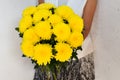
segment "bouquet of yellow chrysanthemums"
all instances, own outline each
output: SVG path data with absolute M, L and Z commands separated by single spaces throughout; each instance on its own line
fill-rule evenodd
M 44 3 L 37 6 L 32 6 L 28 7 L 23 11 L 21 21 L 20 19 L 19 27 L 15 29 L 19 31 L 20 38 L 21 36 L 22 38 L 21 49 L 25 57 L 29 57 L 32 61 L 32 62 L 36 63 L 36 65 L 37 67 L 42 66 L 48 67 L 50 71 L 51 70 L 57 66 L 61 67 L 60 66 L 61 64 L 69 61 L 76 57 L 77 60 L 77 52 L 75 52 L 79 49 L 81 49 L 81 46 L 83 42 L 83 33 L 82 35 L 83 27 L 83 19 L 76 14 L 74 12 L 70 7 L 64 5 L 57 7 L 55 5 L 48 3 Z

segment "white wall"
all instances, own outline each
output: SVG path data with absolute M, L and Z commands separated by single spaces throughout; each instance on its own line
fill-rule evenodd
M 0 0 L 0 80 L 33 80 L 34 72 L 33 66 L 30 61 L 30 60 L 21 57 L 22 54 L 21 54 L 19 46 L 20 40 L 19 36 L 18 38 L 18 33 L 16 32 L 14 28 L 18 26 L 18 22 L 21 16 L 21 13 L 24 8 L 30 5 L 35 5 L 35 0 Z
M 120 80 L 120 0 L 98 0 L 98 5 L 94 20 L 92 31 L 93 37 L 95 48 L 95 60 L 96 76 L 96 80 Z
M 95 64 L 96 80 L 120 80 L 119 76 L 120 72 L 120 29 L 120 5 L 120 0 L 98 0 L 98 5 L 97 9 L 93 23 L 92 31 L 95 48 Z M 18 33 L 13 29 L 16 27 L 17 27 L 19 19 L 20 19 L 22 10 L 27 6 L 29 5 L 33 5 L 35 4 L 35 0 L 0 0 L 0 80 L 32 80 L 34 75 L 34 71 L 33 66 L 30 61 L 29 59 L 23 58 L 21 56 L 20 47 L 19 49 L 20 38 L 18 37 Z

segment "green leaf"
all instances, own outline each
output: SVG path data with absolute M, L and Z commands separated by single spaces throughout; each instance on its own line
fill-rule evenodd
M 69 24 L 68 20 L 64 19 L 63 18 L 63 22 L 66 24 Z
M 73 50 L 71 59 L 76 58 L 74 59 L 78 60 L 77 53 L 78 52 L 74 51 Z
M 38 64 L 37 63 L 37 61 L 32 59 L 31 58 L 32 63 Z
M 32 24 L 33 28 L 35 25 L 33 22 Z
M 49 44 L 52 45 L 53 49 L 56 44 L 58 42 L 55 40 L 56 36 L 57 35 L 52 34 L 51 37 Z
M 23 54 L 22 57 L 26 57 L 27 56 Z
M 19 32 L 19 28 L 17 27 L 14 29 Z
M 83 50 L 81 46 L 80 46 L 76 48 L 78 49 L 76 50 L 80 49 L 82 51 Z
M 37 63 L 34 67 L 34 69 L 40 68 L 39 67 L 39 65 Z
M 23 37 L 23 33 L 19 33 L 19 37 Z
M 52 51 L 53 55 L 56 55 L 57 52 L 56 49 L 53 48 Z
M 41 21 L 45 21 L 44 17 L 43 19 L 42 17 Z
M 41 40 L 40 42 L 41 44 L 45 44 L 50 43 L 50 40 Z
M 32 13 L 31 15 L 32 19 L 34 15 Z
M 55 14 L 55 8 L 50 8 L 52 9 L 48 9 L 53 13 L 51 14 Z

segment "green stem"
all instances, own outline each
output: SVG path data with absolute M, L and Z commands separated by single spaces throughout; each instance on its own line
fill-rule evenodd
M 50 80 L 50 72 L 47 72 L 48 80 Z
M 50 80 L 50 79 L 51 75 L 50 77 L 51 72 L 50 74 L 50 69 L 47 65 L 45 68 L 47 73 L 48 79 L 49 80 Z
M 56 67 L 57 72 L 59 75 L 60 71 L 60 66 L 59 65 L 57 66 Z
M 57 80 L 55 73 L 53 71 L 53 79 L 56 80 Z

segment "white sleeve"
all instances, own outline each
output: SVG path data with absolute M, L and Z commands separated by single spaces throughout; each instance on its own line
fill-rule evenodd
M 36 5 L 40 4 L 38 2 L 38 0 L 35 0 L 35 5 Z
M 58 0 L 45 0 L 46 3 L 51 3 L 57 6 L 58 6 Z
M 82 16 L 84 7 L 87 1 L 88 0 L 68 0 L 68 1 L 67 5 L 71 7 L 74 11 L 74 12 L 80 16 Z

